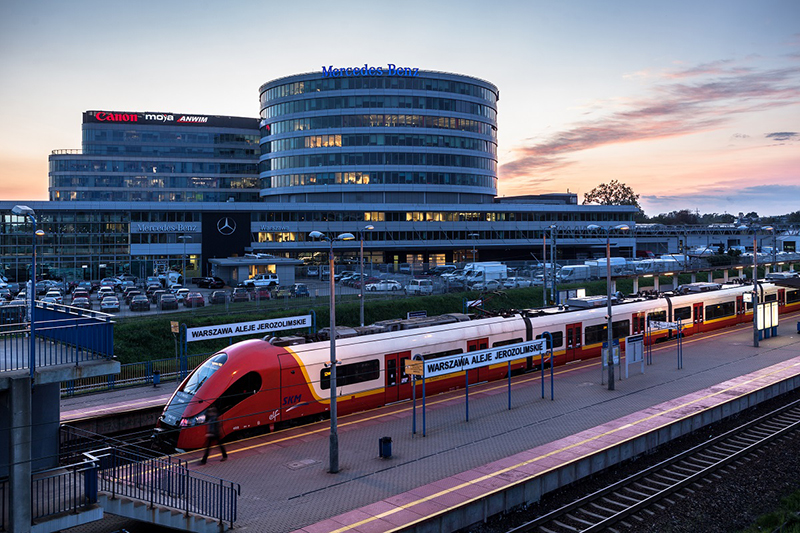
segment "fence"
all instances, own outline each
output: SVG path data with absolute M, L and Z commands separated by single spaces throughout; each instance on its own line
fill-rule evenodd
M 99 461 L 99 490 L 110 493 L 112 498 L 123 496 L 148 503 L 152 506 L 158 505 L 181 511 L 187 514 L 192 513 L 217 520 L 221 523 L 226 522 L 232 527 L 237 518 L 238 497 L 241 493 L 241 486 L 236 483 L 189 470 L 188 463 L 181 460 L 145 458 L 138 454 L 112 447 L 93 452 L 93 457 Z
M 108 315 L 57 304 L 36 302 L 35 342 L 33 347 L 35 357 L 31 358 L 30 322 L 27 320 L 29 311 L 27 305 L 15 305 L 17 323 L 8 321 L 12 316 L 5 314 L 1 317 L 3 321 L 0 333 L 0 371 L 30 369 L 31 373 L 38 366 L 46 366 L 68 364 L 77 364 L 86 361 L 113 357 L 113 323 Z
M 178 381 L 181 375 L 180 361 L 175 358 L 162 359 L 142 362 L 122 364 L 119 373 L 67 381 L 61 383 L 61 397 L 68 397 L 88 393 L 108 391 L 127 387 L 149 385 L 153 384 L 156 373 L 160 382 Z M 205 361 L 212 353 L 203 353 L 186 356 L 186 371 L 190 372 Z
M 31 493 L 32 519 L 37 520 L 62 513 L 75 512 L 97 503 L 97 486 L 96 482 L 97 466 L 94 461 L 85 461 L 80 463 L 66 467 L 62 467 L 38 473 L 32 481 Z

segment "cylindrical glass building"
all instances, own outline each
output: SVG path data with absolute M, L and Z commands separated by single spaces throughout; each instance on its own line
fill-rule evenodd
M 493 202 L 497 192 L 497 103 L 500 93 L 494 84 L 472 77 L 447 73 L 365 65 L 357 68 L 326 68 L 319 72 L 286 77 L 268 82 L 260 88 L 261 140 L 260 178 L 262 198 L 267 202 L 283 203 L 436 204 L 487 204 Z

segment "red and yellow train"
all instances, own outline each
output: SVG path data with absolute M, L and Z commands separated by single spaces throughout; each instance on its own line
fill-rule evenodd
M 467 315 L 454 314 L 420 319 L 387 321 L 364 329 L 384 332 L 337 339 L 337 403 L 340 416 L 411 398 L 411 381 L 403 371 L 404 361 L 418 355 L 429 359 L 541 338 L 545 330 L 552 335 L 555 361 L 557 365 L 598 356 L 607 334 L 605 297 L 581 300 L 586 305 L 596 304 L 600 307 L 578 309 L 574 307 L 515 313 L 508 316 L 470 319 Z M 254 340 L 236 343 L 213 355 L 188 375 L 170 399 L 157 424 L 156 439 L 163 447 L 186 450 L 202 447 L 205 441 L 205 412 L 213 404 L 219 413 L 223 436 L 269 430 L 307 419 L 318 419 L 329 411 L 330 385 L 329 371 L 330 343 L 326 340 L 281 347 L 280 339 Z M 635 298 L 614 305 L 612 334 L 617 339 L 644 332 L 648 320 L 668 322 L 681 320 L 684 336 L 752 321 L 752 307 L 746 297 L 753 287 L 698 283 L 686 286 L 678 293 L 649 298 Z M 800 309 L 800 290 L 761 283 L 762 301 L 777 302 L 780 314 Z M 427 395 L 465 386 L 463 371 L 427 380 Z M 502 363 L 470 371 L 470 383 L 506 378 L 509 366 Z M 540 357 L 512 361 L 511 371 L 519 373 L 539 367 Z M 649 339 L 653 342 L 673 336 L 675 330 L 656 330 Z

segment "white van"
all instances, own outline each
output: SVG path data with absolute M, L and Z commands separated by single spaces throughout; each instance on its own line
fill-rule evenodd
M 405 290 L 406 294 L 429 295 L 433 293 L 433 284 L 431 280 L 427 279 L 413 279 L 406 285 Z

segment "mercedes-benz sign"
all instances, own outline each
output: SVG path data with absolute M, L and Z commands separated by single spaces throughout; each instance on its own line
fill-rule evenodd
M 235 232 L 236 228 L 236 222 L 232 218 L 228 217 L 224 217 L 219 219 L 217 223 L 217 228 L 220 234 L 225 235 L 230 235 Z

